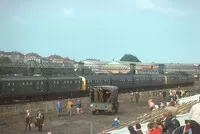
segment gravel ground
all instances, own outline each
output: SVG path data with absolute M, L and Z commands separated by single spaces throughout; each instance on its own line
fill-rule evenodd
M 43 132 L 39 132 L 38 133 L 37 128 L 32 128 L 32 132 L 25 132 L 24 130 L 25 126 L 24 121 L 24 115 L 6 117 L 0 118 L 0 134 L 21 134 L 25 133 L 40 134 L 46 134 L 49 130 L 54 134 L 90 134 L 91 131 L 95 134 L 100 131 L 108 127 L 111 127 L 111 123 L 117 115 L 119 117 L 121 122 L 123 122 L 129 120 L 134 120 L 140 115 L 144 113 L 148 112 L 148 110 L 147 101 L 149 97 L 148 92 L 144 92 L 138 104 L 129 102 L 129 94 L 126 94 L 120 95 L 119 100 L 120 104 L 119 113 L 117 114 L 109 115 L 103 114 L 105 115 L 92 115 L 89 109 L 90 103 L 88 98 L 84 98 L 82 101 L 84 102 L 83 106 L 84 113 L 80 115 L 76 115 L 75 110 L 74 108 L 73 114 L 71 117 L 64 115 L 58 118 L 55 112 L 51 112 L 45 113 L 45 120 L 44 125 Z M 196 83 L 196 86 L 187 88 L 188 89 L 192 90 L 193 95 L 194 94 L 199 93 L 200 89 L 198 85 Z

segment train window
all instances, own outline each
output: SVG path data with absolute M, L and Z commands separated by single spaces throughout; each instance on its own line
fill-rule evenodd
M 41 82 L 41 85 L 43 85 L 43 82 Z
M 53 84 L 56 84 L 56 81 L 53 81 Z
M 59 81 L 57 81 L 57 84 L 59 84 Z
M 66 81 L 63 82 L 66 84 Z
M 30 82 L 30 85 L 32 85 L 32 82 Z
M 81 82 L 82 81 L 78 81 L 79 85 Z
M 69 84 L 69 81 L 66 82 Z
M 9 86 L 12 84 L 8 83 L 8 87 Z
M 12 83 L 13 87 L 15 84 L 16 83 Z
M 25 85 L 24 81 L 22 84 L 23 85 Z
M 37 80 L 37 85 L 39 85 L 39 82 Z
M 27 85 L 29 85 L 27 81 L 26 84 Z
M 70 81 L 70 84 L 72 84 L 72 81 Z

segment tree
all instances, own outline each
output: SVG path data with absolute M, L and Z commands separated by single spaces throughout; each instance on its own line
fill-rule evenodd
M 5 63 L 12 63 L 11 59 L 7 57 L 1 57 L 0 60 L 0 62 Z
M 141 62 L 136 56 L 129 54 L 125 54 L 120 60 L 120 61 L 124 61 L 137 62 Z

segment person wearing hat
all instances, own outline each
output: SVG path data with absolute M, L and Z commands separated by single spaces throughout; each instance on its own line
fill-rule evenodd
M 42 130 L 44 119 L 44 115 L 45 114 L 41 113 L 41 111 L 38 111 L 38 113 L 36 117 L 38 127 L 38 131 L 41 132 L 42 132 Z
M 30 112 L 30 110 L 26 110 L 25 121 L 25 131 L 27 131 L 27 127 L 29 127 L 29 131 L 31 131 L 31 127 L 32 119 Z
M 112 124 L 113 127 L 118 126 L 119 126 L 120 123 L 119 118 L 118 116 L 117 118 L 115 118 Z

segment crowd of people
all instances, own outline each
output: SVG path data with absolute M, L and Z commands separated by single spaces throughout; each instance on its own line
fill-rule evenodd
M 170 90 L 169 93 L 168 93 L 164 91 L 157 94 L 157 100 L 160 100 L 156 103 L 154 100 L 155 98 L 150 92 L 150 97 L 148 101 L 148 105 L 151 112 L 152 111 L 160 108 L 164 108 L 164 112 L 160 115 L 160 118 L 155 120 L 154 122 L 150 122 L 147 126 L 148 134 L 172 134 L 176 129 L 180 127 L 180 123 L 176 118 L 177 110 L 179 110 L 175 107 L 175 103 L 176 105 L 178 99 L 184 97 L 186 92 L 182 89 L 178 90 Z M 187 132 L 187 134 L 199 134 L 200 132 L 200 102 L 192 107 L 189 114 L 190 120 L 186 121 L 186 124 L 180 134 L 184 134 Z M 61 99 L 58 100 L 55 107 L 56 107 L 57 115 L 59 116 L 64 110 L 69 115 L 67 116 L 72 116 L 72 109 L 75 105 L 76 109 L 76 114 L 80 114 L 83 112 L 82 107 L 82 103 L 80 99 L 77 99 L 75 103 L 73 103 L 72 99 L 68 98 L 66 104 L 62 105 Z M 33 126 L 38 127 L 38 131 L 41 133 L 44 125 L 44 114 L 40 112 L 39 110 L 34 119 L 29 110 L 26 111 L 25 120 L 25 130 L 26 132 L 28 128 L 30 132 Z M 138 122 L 135 126 L 128 126 L 128 131 L 129 129 L 130 134 L 146 134 L 141 130 L 141 126 Z M 141 93 L 137 91 L 135 93 L 131 92 L 131 102 L 133 102 L 133 98 L 135 97 L 135 102 L 139 104 L 139 100 L 141 97 Z M 112 126 L 115 127 L 120 125 L 120 122 L 119 117 L 116 117 L 112 123 Z M 98 90 L 99 90 L 99 94 L 101 94 L 101 89 L 96 89 L 98 94 Z M 167 94 L 169 94 L 169 98 L 167 98 Z M 48 132 L 48 134 L 51 134 L 51 132 Z M 180 133 L 173 133 L 175 134 L 179 134 Z
M 61 112 L 62 112 L 65 108 L 69 116 L 72 116 L 72 109 L 75 105 L 77 114 L 81 114 L 83 112 L 82 107 L 82 103 L 80 99 L 77 99 L 76 103 L 74 104 L 70 98 L 67 99 L 67 103 L 66 103 L 64 108 L 63 106 L 60 98 L 56 104 L 57 117 L 58 116 L 59 116 Z
M 30 132 L 32 127 L 38 127 L 38 131 L 41 132 L 42 132 L 42 131 L 44 124 L 44 114 L 40 111 L 39 110 L 35 117 L 35 119 L 33 116 L 30 111 L 31 110 L 26 110 L 25 119 L 25 133 L 27 130 L 27 128 Z M 82 107 L 82 103 L 80 99 L 77 99 L 76 103 L 74 105 L 71 99 L 69 98 L 68 98 L 66 103 L 63 108 L 63 106 L 60 98 L 56 104 L 57 117 L 58 115 L 59 117 L 62 111 L 68 114 L 68 116 L 72 116 L 72 107 L 75 106 L 76 108 L 76 110 L 77 114 L 81 114 L 83 112 Z M 49 134 L 51 134 L 50 130 L 48 133 Z
M 192 107 L 188 115 L 190 119 L 185 121 L 185 126 L 180 126 L 180 122 L 176 119 L 176 115 L 178 110 L 175 106 L 179 98 L 185 97 L 188 93 L 184 90 L 179 88 L 178 90 L 170 90 L 169 93 L 169 98 L 165 98 L 167 97 L 167 92 L 163 91 L 158 93 L 159 94 L 153 95 L 150 91 L 149 95 L 150 97 L 148 101 L 148 105 L 151 112 L 152 111 L 160 108 L 164 108 L 164 112 L 161 114 L 161 118 L 160 119 L 156 119 L 155 122 L 150 122 L 147 126 L 147 130 L 148 130 L 147 134 L 200 134 L 200 103 L 197 104 Z M 135 126 L 128 126 L 128 131 L 129 129 L 130 134 L 141 134 L 145 133 L 141 131 L 141 126 L 138 122 Z M 138 94 L 140 93 L 136 92 L 135 95 L 132 91 L 131 94 L 131 103 L 133 100 L 133 96 L 135 96 L 136 103 L 138 103 L 138 98 L 139 100 Z M 158 100 L 157 103 L 151 98 Z

